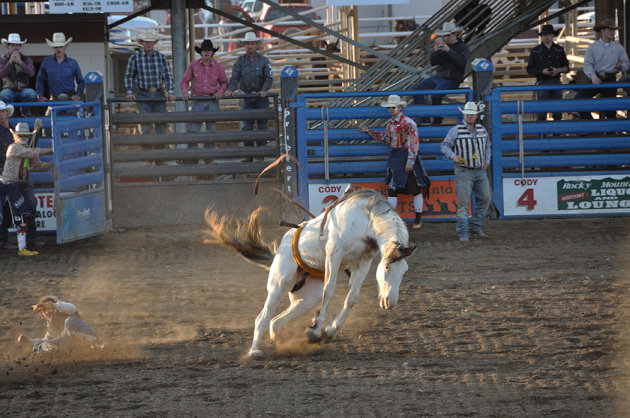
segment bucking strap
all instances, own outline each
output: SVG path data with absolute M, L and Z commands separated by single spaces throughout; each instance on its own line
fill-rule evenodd
M 292 242 L 292 251 L 294 259 L 298 265 L 299 268 L 313 276 L 322 278 L 326 275 L 323 271 L 317 270 L 307 265 L 301 257 L 299 253 L 298 246 L 299 238 L 304 227 L 307 223 L 304 223 L 298 227 L 293 237 Z

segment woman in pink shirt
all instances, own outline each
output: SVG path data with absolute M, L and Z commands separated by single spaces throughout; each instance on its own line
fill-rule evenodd
M 201 58 L 190 63 L 184 74 L 180 83 L 180 88 L 183 100 L 187 101 L 191 99 L 189 92 L 189 85 L 192 81 L 192 105 L 191 110 L 194 112 L 216 112 L 219 110 L 218 99 L 221 98 L 227 87 L 228 82 L 224 68 L 220 63 L 213 59 L 214 54 L 219 48 L 214 48 L 211 40 L 207 39 L 202 42 L 200 47 L 195 46 L 195 51 L 201 55 Z M 200 132 L 201 127 L 201 123 L 188 123 L 188 132 Z M 215 122 L 206 122 L 206 132 L 215 132 Z

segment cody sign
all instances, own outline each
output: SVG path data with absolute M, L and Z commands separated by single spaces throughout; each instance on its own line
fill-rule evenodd
M 522 179 L 518 178 L 503 178 L 504 216 L 572 215 L 585 214 L 607 214 L 630 213 L 630 176 L 624 175 L 596 175 L 592 176 L 536 177 Z

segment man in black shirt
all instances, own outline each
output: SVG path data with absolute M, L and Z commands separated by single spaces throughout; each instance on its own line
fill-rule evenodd
M 412 88 L 414 90 L 446 90 L 457 89 L 464 78 L 464 73 L 469 57 L 469 46 L 463 41 L 458 38 L 458 34 L 463 30 L 452 22 L 445 22 L 442 29 L 436 31 L 437 37 L 431 53 L 429 59 L 431 65 L 437 65 L 436 74 L 433 76 L 424 80 Z M 431 105 L 441 105 L 443 95 L 439 94 L 432 94 L 431 99 Z M 413 96 L 414 104 L 421 105 L 426 104 L 423 95 L 417 95 Z M 441 125 L 442 117 L 434 117 L 433 121 L 433 125 Z M 428 118 L 422 118 L 419 123 L 424 123 L 428 122 Z
M 552 25 L 548 24 L 543 26 L 541 30 L 538 34 L 543 42 L 531 50 L 527 67 L 527 72 L 537 78 L 536 85 L 540 86 L 561 84 L 560 75 L 569 71 L 569 64 L 563 47 L 553 42 L 555 36 L 559 35 L 559 30 L 555 30 Z M 541 90 L 537 92 L 537 100 L 558 100 L 562 99 L 562 90 Z M 554 112 L 553 115 L 554 120 L 561 120 L 563 115 L 559 112 Z M 537 120 L 546 120 L 546 113 L 540 113 Z

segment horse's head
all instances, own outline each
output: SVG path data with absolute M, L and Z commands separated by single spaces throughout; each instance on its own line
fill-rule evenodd
M 398 242 L 390 242 L 387 245 L 377 269 L 376 276 L 379 287 L 379 304 L 382 309 L 391 309 L 397 304 L 400 284 L 405 273 L 408 269 L 408 265 L 405 259 L 415 251 L 416 246 L 405 246 Z

